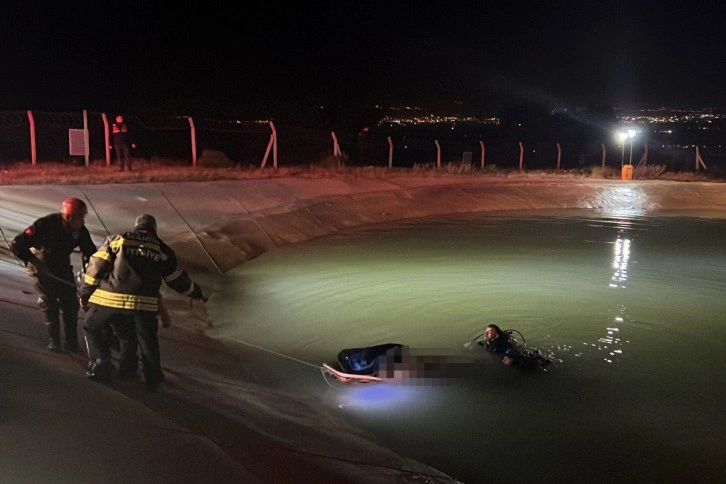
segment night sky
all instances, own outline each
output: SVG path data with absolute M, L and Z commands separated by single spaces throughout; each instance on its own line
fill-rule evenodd
M 377 104 L 386 106 L 412 104 L 443 111 L 490 114 L 504 101 L 524 100 L 551 106 L 679 107 L 683 108 L 726 107 L 726 16 L 720 2 L 678 1 L 617 2 L 503 1 L 390 1 L 284 2 L 247 0 L 236 2 L 173 2 L 139 1 L 107 2 L 24 2 L 4 1 L 0 32 L 0 110 L 162 110 L 182 114 L 259 114 L 274 116 L 286 110 L 305 110 L 317 106 L 342 110 Z

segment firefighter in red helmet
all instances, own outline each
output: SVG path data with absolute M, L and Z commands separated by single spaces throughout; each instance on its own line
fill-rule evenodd
M 45 317 L 45 323 L 48 329 L 49 341 L 48 348 L 54 351 L 61 351 L 61 336 L 60 323 L 61 313 L 64 325 L 65 350 L 75 352 L 81 352 L 78 342 L 77 327 L 79 305 L 70 254 L 78 247 L 82 254 L 84 266 L 97 249 L 85 225 L 87 210 L 86 204 L 78 198 L 67 198 L 62 203 L 60 212 L 43 216 L 15 237 L 11 245 L 11 250 L 19 260 L 25 263 L 27 272 L 39 296 L 38 304 Z

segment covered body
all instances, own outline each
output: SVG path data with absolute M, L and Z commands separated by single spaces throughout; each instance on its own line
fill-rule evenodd
M 388 343 L 368 347 L 344 349 L 338 353 L 338 363 L 342 371 L 349 374 L 358 375 L 370 375 L 377 376 L 380 364 L 388 358 L 395 358 L 396 349 L 404 347 L 403 345 L 394 343 Z

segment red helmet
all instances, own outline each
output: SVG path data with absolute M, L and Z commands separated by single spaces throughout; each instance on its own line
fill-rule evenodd
M 81 200 L 77 198 L 68 198 L 63 201 L 61 208 L 61 214 L 65 217 L 69 217 L 75 215 L 83 217 L 88 213 L 86 204 Z

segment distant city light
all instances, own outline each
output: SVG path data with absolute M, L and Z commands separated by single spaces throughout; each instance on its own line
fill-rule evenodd
M 470 116 L 445 116 L 429 114 L 418 116 L 386 116 L 379 121 L 377 125 L 399 125 L 403 126 L 410 125 L 423 125 L 452 124 L 451 129 L 455 129 L 455 124 L 484 125 L 499 125 L 500 121 L 498 117 L 478 118 Z M 405 108 L 405 110 L 413 111 L 417 108 Z

